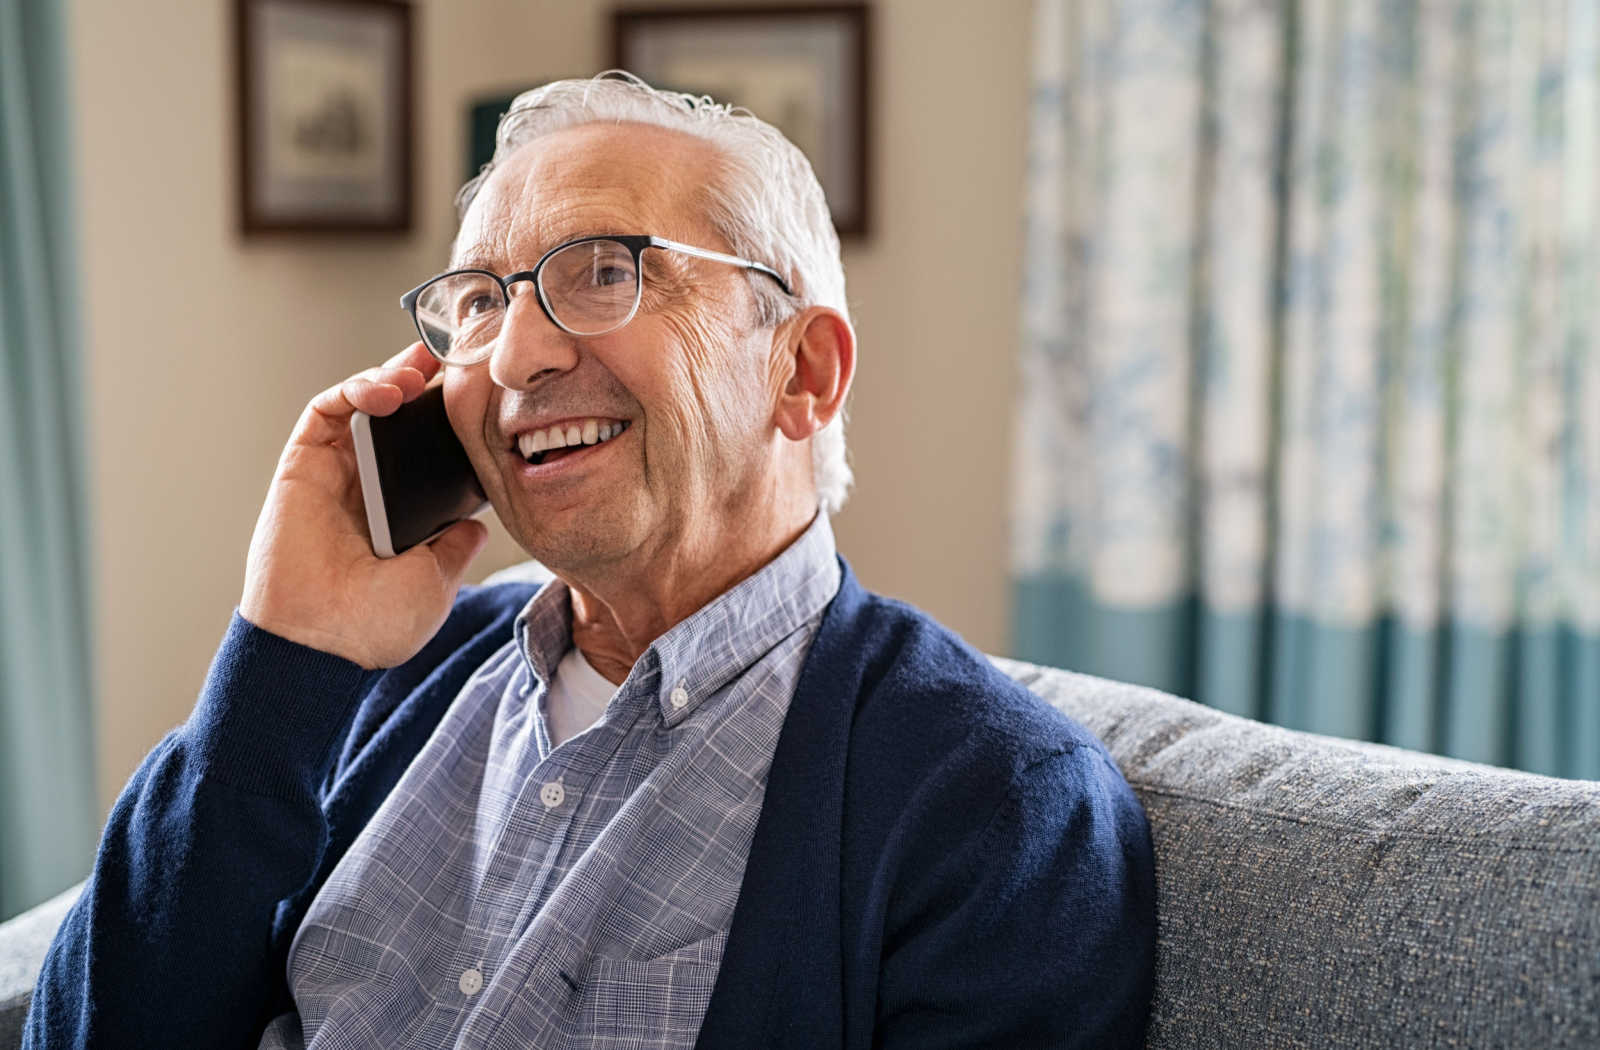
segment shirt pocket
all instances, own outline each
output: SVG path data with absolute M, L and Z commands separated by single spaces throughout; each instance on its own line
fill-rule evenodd
M 693 1046 L 711 998 L 728 934 L 725 930 L 648 961 L 593 956 L 581 991 L 576 1028 L 583 1046 L 611 1050 Z

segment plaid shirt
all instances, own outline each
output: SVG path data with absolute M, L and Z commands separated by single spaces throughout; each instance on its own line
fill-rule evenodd
M 822 513 L 781 556 L 654 641 L 592 727 L 552 750 L 543 712 L 547 683 L 570 644 L 570 592 L 559 580 L 542 587 L 517 619 L 514 637 L 470 679 L 421 752 L 321 888 L 293 940 L 287 974 L 298 1012 L 279 1017 L 265 1030 L 262 1047 L 693 1047 L 713 990 L 779 735 L 808 649 L 841 577 L 829 521 Z

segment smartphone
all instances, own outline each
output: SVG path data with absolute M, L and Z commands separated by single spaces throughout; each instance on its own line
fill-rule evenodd
M 453 431 L 446 412 L 442 386 L 435 384 L 391 415 L 375 417 L 356 411 L 350 422 L 372 548 L 379 558 L 391 558 L 418 544 L 428 542 L 451 525 L 486 509 L 488 502 L 466 452 Z

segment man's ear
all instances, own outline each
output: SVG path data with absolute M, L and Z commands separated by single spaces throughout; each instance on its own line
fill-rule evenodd
M 784 345 L 774 348 L 783 359 L 780 363 L 788 375 L 775 403 L 774 422 L 784 435 L 794 441 L 805 440 L 831 422 L 842 409 L 852 380 L 855 364 L 855 336 L 849 323 L 837 310 L 815 305 L 780 327 L 779 336 Z

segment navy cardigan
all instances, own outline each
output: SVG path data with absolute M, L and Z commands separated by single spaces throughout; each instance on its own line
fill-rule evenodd
M 1141 808 L 1098 740 L 994 669 L 979 653 L 914 609 L 864 592 L 846 566 L 839 593 L 826 611 L 781 733 L 728 942 L 697 1045 L 710 1048 L 1142 1047 L 1152 983 L 1156 925 L 1152 845 Z M 313 895 L 419 750 L 469 675 L 505 641 L 532 588 L 508 584 L 463 591 L 441 632 L 407 665 L 375 673 L 260 630 L 235 616 L 192 715 L 144 760 L 113 808 L 90 877 L 47 954 L 26 1025 L 23 1046 L 253 1047 L 269 1018 L 291 1007 L 285 972 L 288 946 Z

